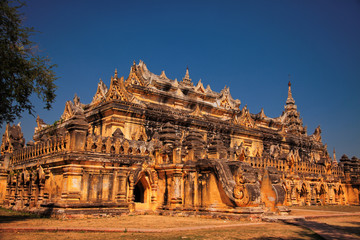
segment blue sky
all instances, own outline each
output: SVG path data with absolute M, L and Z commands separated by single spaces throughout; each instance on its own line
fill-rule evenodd
M 116 67 L 120 75 L 127 77 L 133 60 L 143 60 L 152 72 L 159 75 L 163 69 L 169 78 L 182 79 L 188 65 L 191 77 L 196 84 L 200 78 L 206 87 L 208 83 L 214 91 L 220 91 L 227 84 L 233 97 L 241 100 L 241 109 L 246 103 L 251 113 L 257 113 L 263 108 L 267 116 L 274 117 L 280 116 L 283 110 L 287 95 L 288 74 L 291 74 L 293 95 L 304 123 L 308 128 L 308 134 L 312 134 L 317 125 L 321 125 L 323 142 L 328 144 L 330 156 L 335 146 L 338 160 L 344 152 L 350 157 L 354 155 L 360 157 L 360 17 L 360 1 L 300 1 L 295 0 L 239 1 L 67 1 L 29 0 L 23 9 L 26 25 L 35 27 L 39 32 L 33 38 L 39 45 L 42 54 L 50 56 L 52 62 L 58 65 L 55 70 L 59 78 L 56 82 L 58 86 L 56 102 L 51 111 L 45 111 L 40 101 L 34 98 L 37 112 L 47 123 L 51 124 L 60 118 L 67 100 L 71 100 L 76 92 L 83 103 L 89 103 L 95 93 L 99 77 L 109 86 L 110 79 Z M 32 138 L 35 125 L 35 118 L 25 113 L 20 121 L 27 141 Z

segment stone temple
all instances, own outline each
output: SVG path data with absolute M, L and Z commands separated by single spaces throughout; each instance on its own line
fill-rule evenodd
M 17 210 L 42 211 L 50 210 L 54 213 L 90 213 L 94 212 L 123 213 L 136 211 L 163 212 L 180 212 L 210 214 L 260 214 L 266 212 L 287 212 L 287 206 L 300 205 L 332 205 L 359 204 L 360 162 L 355 156 L 351 160 L 345 155 L 337 162 L 336 157 L 330 158 L 326 145 L 322 143 L 320 126 L 309 136 L 292 97 L 290 82 L 284 110 L 280 117 L 274 118 L 267 117 L 263 110 L 255 115 L 245 106 L 240 109 L 240 100 L 233 99 L 227 86 L 219 92 L 213 92 L 209 86 L 205 87 L 200 80 L 195 86 L 190 78 L 188 69 L 182 81 L 169 79 L 163 71 L 159 76 L 150 72 L 144 62 L 132 64 L 129 76 L 119 78 L 116 70 L 108 88 L 101 79 L 91 103 L 84 105 L 76 95 L 72 101 L 66 102 L 64 112 L 58 121 L 50 126 L 38 117 L 33 140 L 25 143 L 20 125 L 7 125 L 2 139 L 0 165 L 0 205 Z

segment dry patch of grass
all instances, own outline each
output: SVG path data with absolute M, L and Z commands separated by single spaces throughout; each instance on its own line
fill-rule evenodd
M 84 227 L 93 228 L 155 228 L 160 229 L 164 228 L 187 227 L 195 226 L 214 225 L 221 225 L 229 223 L 229 221 L 210 219 L 195 218 L 181 217 L 161 216 L 155 215 L 140 215 L 136 216 L 119 216 L 104 218 L 71 219 L 59 220 L 61 219 L 54 219 L 40 218 L 28 220 L 29 219 L 22 220 L 18 220 L 2 223 L 2 226 L 7 227 L 11 226 L 15 227 L 40 227 L 38 226 L 71 228 L 75 227 L 80 228 Z
M 134 233 L 130 232 L 118 233 L 96 232 L 64 232 L 60 231 L 56 232 L 0 232 L 0 239 L 6 240 L 9 239 L 33 240 L 48 239 L 58 240 L 67 239 L 147 239 L 301 239 L 318 239 L 316 234 L 310 231 L 297 226 L 288 225 L 281 223 L 261 223 L 254 225 L 247 225 L 236 227 L 217 228 L 217 229 L 179 231 L 159 233 Z M 47 227 L 70 228 L 128 228 L 157 229 L 200 226 L 223 225 L 238 223 L 247 223 L 238 221 L 228 221 L 216 219 L 207 219 L 196 217 L 177 217 L 150 215 L 120 216 L 104 218 L 72 219 L 61 220 L 57 219 L 39 218 L 34 215 L 21 213 L 0 209 L 0 227 Z
M 116 216 L 110 217 L 91 218 L 79 219 L 62 219 L 40 218 L 33 215 L 23 214 L 8 210 L 0 209 L 0 222 L 2 227 L 38 227 L 42 226 L 46 227 L 65 228 L 137 228 L 145 229 L 152 228 L 160 229 L 167 228 L 185 227 L 229 224 L 234 222 L 217 219 L 209 219 L 194 217 L 177 217 L 153 215 Z
M 33 240 L 44 239 L 52 239 L 56 240 L 69 239 L 134 239 L 142 240 L 143 239 L 321 239 L 317 235 L 310 231 L 296 226 L 287 225 L 280 223 L 272 223 L 270 224 L 261 224 L 257 225 L 210 230 L 199 230 L 165 233 L 93 233 L 65 232 L 51 233 L 41 232 L 23 233 L 25 232 L 11 233 L 5 232 L 1 233 L 0 237 L 5 240 L 10 239 L 19 239 L 24 240 L 29 239 Z
M 324 215 L 332 214 L 345 213 L 360 212 L 360 206 L 295 206 L 293 207 L 288 207 L 291 211 L 291 215 L 300 216 L 305 216 Z
M 335 214 L 338 212 L 328 213 L 330 212 L 326 212 L 322 211 L 324 212 L 313 210 L 309 210 L 295 209 L 291 209 L 291 211 L 290 215 L 297 216 L 313 216 L 333 214 Z
M 288 207 L 292 210 L 304 210 L 309 211 L 307 210 L 316 211 L 324 211 L 343 212 L 360 212 L 360 206 L 346 206 L 338 205 L 340 206 L 335 205 L 337 206 L 300 206 Z

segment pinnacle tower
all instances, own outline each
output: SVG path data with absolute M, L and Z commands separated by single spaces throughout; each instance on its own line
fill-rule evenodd
M 182 82 L 186 85 L 191 86 L 194 84 L 192 83 L 189 75 L 189 70 L 187 66 L 186 71 L 186 72 Z
M 297 106 L 295 105 L 295 101 L 293 98 L 291 88 L 291 83 L 289 80 L 288 87 L 288 96 L 286 101 L 285 110 L 283 114 L 284 117 L 283 120 L 288 132 L 294 134 L 305 134 L 306 132 L 303 126 L 302 119 L 300 118 L 300 114 L 297 110 Z

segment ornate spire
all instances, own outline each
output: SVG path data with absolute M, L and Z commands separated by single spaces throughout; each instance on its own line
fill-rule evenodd
M 193 84 L 191 81 L 190 77 L 189 76 L 189 71 L 187 66 L 186 71 L 186 73 L 184 77 L 182 82 L 186 84 L 187 85 L 188 85 L 192 86 Z
M 336 164 L 337 164 L 337 160 L 336 156 L 335 147 L 333 150 L 333 163 Z
M 114 78 L 117 79 L 118 77 L 118 72 L 116 68 L 115 71 Z
M 289 104 L 295 104 L 295 102 L 292 96 L 291 87 L 291 83 L 289 80 L 288 87 L 288 97 L 286 102 L 287 106 Z
M 285 110 L 284 114 L 283 115 L 283 120 L 282 120 L 285 125 L 287 133 L 288 132 L 294 134 L 306 134 L 306 130 L 303 126 L 302 119 L 300 118 L 300 114 L 297 110 L 297 106 L 295 105 L 295 101 L 292 96 L 291 87 L 291 83 L 289 80 L 288 87 L 288 97 L 286 101 Z M 319 134 L 319 140 L 317 139 L 316 141 L 321 141 L 321 137 Z M 290 74 L 289 77 L 290 79 Z
M 185 77 L 184 78 L 186 79 L 190 79 L 189 74 L 189 70 L 187 65 Z

